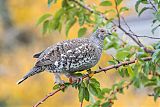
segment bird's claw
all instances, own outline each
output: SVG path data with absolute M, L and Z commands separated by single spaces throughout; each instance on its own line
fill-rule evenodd
M 82 77 L 69 77 L 69 81 L 71 84 L 75 82 L 75 83 L 79 83 L 78 84 L 82 82 L 83 78 L 82 80 Z
M 65 82 L 66 81 L 60 80 L 57 81 L 57 80 L 53 83 L 56 84 L 63 85 Z

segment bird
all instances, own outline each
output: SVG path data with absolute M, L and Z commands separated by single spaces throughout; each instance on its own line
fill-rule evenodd
M 34 55 L 33 54 L 33 58 L 37 58 L 37 61 L 31 70 L 21 79 L 16 83 L 19 84 L 23 82 L 23 81 L 36 74 L 40 73 L 44 71 L 47 71 L 54 74 L 55 76 L 55 83 L 58 84 L 62 84 L 65 82 L 60 78 L 61 74 L 65 74 L 68 78 L 70 77 L 74 77 L 72 73 L 84 71 L 85 70 L 90 69 L 96 65 L 100 59 L 102 53 L 103 47 L 103 43 L 105 39 L 109 34 L 107 33 L 108 31 L 104 28 L 98 28 L 87 37 L 75 38 L 76 39 L 62 41 L 55 44 L 54 44 L 46 49 Z

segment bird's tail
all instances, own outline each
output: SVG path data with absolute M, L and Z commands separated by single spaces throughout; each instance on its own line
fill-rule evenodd
M 38 67 L 36 66 L 34 67 L 21 79 L 16 83 L 19 84 L 21 83 L 29 77 L 41 72 L 45 70 L 43 67 Z

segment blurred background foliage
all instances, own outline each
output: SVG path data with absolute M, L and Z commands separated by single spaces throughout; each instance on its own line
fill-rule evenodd
M 47 0 L 15 0 L 1 0 L 0 3 L 0 64 L 0 107 L 28 107 L 33 106 L 36 102 L 47 94 L 47 93 L 52 91 L 53 84 L 53 75 L 47 72 L 46 73 L 42 73 L 31 78 L 30 78 L 21 85 L 16 85 L 16 81 L 20 78 L 33 66 L 35 59 L 31 58 L 33 54 L 40 51 L 44 49 L 50 45 L 62 40 L 76 38 L 79 28 L 78 24 L 74 25 L 69 33 L 68 37 L 65 36 L 65 32 L 62 28 L 62 32 L 60 33 L 57 31 L 44 35 L 42 35 L 41 27 L 36 27 L 36 23 L 40 16 L 47 12 L 52 13 L 56 11 L 61 4 L 59 0 L 57 4 L 55 4 L 48 8 L 47 4 Z M 119 100 L 115 102 L 114 107 L 160 107 L 160 100 L 154 101 L 152 97 L 147 96 L 144 89 L 134 89 L 132 86 L 129 90 L 125 90 L 125 95 L 118 95 Z M 65 93 L 60 92 L 60 93 L 49 99 L 45 103 L 40 106 L 42 107 L 75 107 L 79 106 L 78 94 L 77 90 L 69 88 Z M 117 73 L 113 70 L 107 72 L 107 74 L 102 73 L 95 76 L 101 83 L 101 87 L 110 87 L 114 83 L 118 82 L 120 78 L 115 74 Z M 111 59 L 109 55 L 103 54 L 101 59 L 98 65 L 101 65 L 101 67 L 105 67 L 107 64 L 107 60 Z M 132 10 L 124 14 L 127 16 L 131 16 L 133 12 Z M 92 1 L 94 0 L 88 0 L 88 3 L 94 3 L 96 4 L 98 0 Z M 97 66 L 92 69 L 98 69 L 98 66 Z M 87 31 L 88 35 L 90 31 Z M 99 9 L 104 9 L 103 7 Z

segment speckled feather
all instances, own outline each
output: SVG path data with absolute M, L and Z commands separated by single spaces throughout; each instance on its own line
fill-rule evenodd
M 48 48 L 43 52 L 41 54 L 38 59 L 37 64 L 36 62 L 35 66 L 46 66 L 46 70 L 50 70 L 49 71 L 54 73 L 55 72 L 61 73 L 64 72 L 73 72 L 80 71 L 91 68 L 92 67 L 99 61 L 101 55 L 102 49 L 103 48 L 98 48 L 94 43 L 87 38 L 78 38 L 80 39 L 69 40 L 58 43 L 57 44 L 52 46 Z
M 99 60 L 100 59 L 103 47 L 103 43 L 104 39 L 107 35 L 106 30 L 101 28 L 102 29 L 97 29 L 95 32 L 91 34 L 89 38 L 77 38 L 72 40 L 68 40 L 60 42 L 49 47 L 45 50 L 41 52 L 36 54 L 32 57 L 37 58 L 38 58 L 36 63 L 34 67 L 19 81 L 18 80 L 18 84 L 19 84 L 29 77 L 36 74 L 46 70 L 53 73 L 71 73 L 88 69 L 96 65 Z

